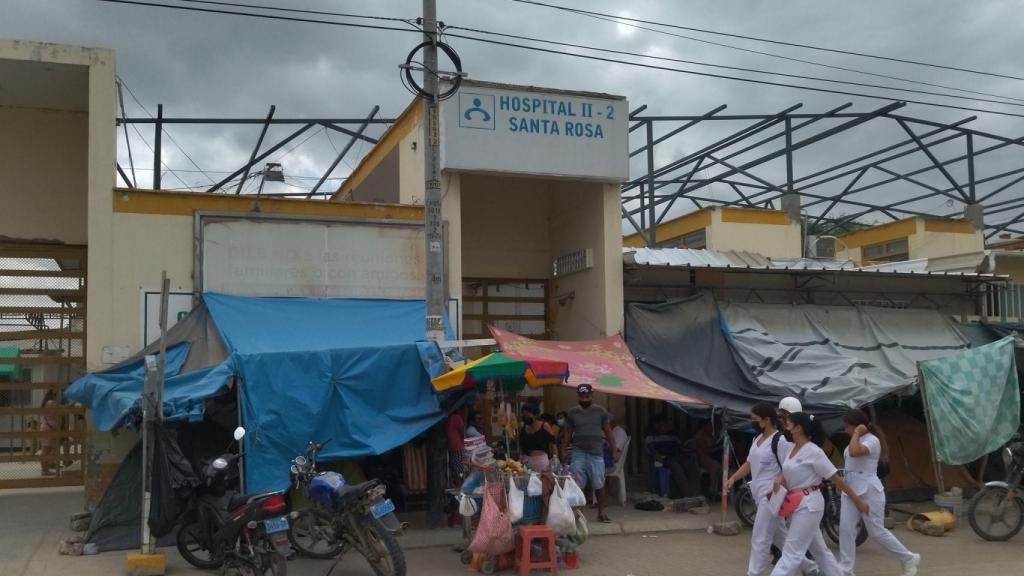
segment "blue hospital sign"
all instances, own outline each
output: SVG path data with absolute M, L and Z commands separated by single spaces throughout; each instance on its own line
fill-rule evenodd
M 604 95 L 522 88 L 466 82 L 456 97 L 442 103 L 442 168 L 449 169 L 574 177 L 619 183 L 628 178 L 628 136 L 627 127 L 628 103 L 624 98 Z

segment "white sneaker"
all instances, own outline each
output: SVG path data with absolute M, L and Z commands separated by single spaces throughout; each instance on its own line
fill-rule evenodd
M 913 556 L 908 560 L 902 562 L 903 571 L 902 576 L 915 576 L 918 572 L 918 567 L 921 561 L 921 554 L 913 554 Z

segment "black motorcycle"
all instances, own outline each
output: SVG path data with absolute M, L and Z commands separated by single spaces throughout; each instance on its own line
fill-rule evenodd
M 306 456 L 295 456 L 291 468 L 291 475 L 295 489 L 304 491 L 313 503 L 310 508 L 298 512 L 288 531 L 287 537 L 298 553 L 307 557 L 325 559 L 340 557 L 352 549 L 364 556 L 377 576 L 406 576 L 406 560 L 396 537 L 404 530 L 395 513 L 395 508 L 391 500 L 385 498 L 386 489 L 382 481 L 372 480 L 356 485 L 347 485 L 340 474 L 333 472 L 317 472 L 317 454 L 331 439 L 318 443 L 310 443 Z
M 201 472 L 202 484 L 182 518 L 177 537 L 177 549 L 186 561 L 200 569 L 221 569 L 221 573 L 233 576 L 285 576 L 287 571 L 286 557 L 292 553 L 287 535 L 290 517 L 284 491 L 250 494 L 241 494 L 227 487 L 237 475 L 238 455 L 225 454 L 211 461 L 204 462 Z M 240 428 L 235 431 L 235 439 L 240 440 L 246 432 Z
M 1003 460 L 1006 470 L 1006 481 L 989 482 L 971 499 L 968 509 L 968 520 L 973 530 L 982 538 L 989 541 L 1005 541 L 1015 536 L 1024 526 L 1024 499 L 1019 491 L 1024 471 L 1024 443 L 1018 442 L 1005 448 L 1002 452 Z

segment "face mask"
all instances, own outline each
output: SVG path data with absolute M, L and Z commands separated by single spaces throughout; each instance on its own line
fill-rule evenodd
M 562 427 L 563 426 L 565 425 L 565 419 L 563 418 L 559 418 L 557 421 L 558 426 Z
M 531 416 L 524 416 L 522 419 L 525 424 L 527 425 L 531 425 L 534 423 L 535 419 Z
M 580 404 L 581 408 L 585 409 L 589 408 L 592 404 L 592 401 L 579 401 L 579 406 Z

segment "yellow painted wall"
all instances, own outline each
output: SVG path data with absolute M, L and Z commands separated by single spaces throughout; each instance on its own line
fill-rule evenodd
M 85 245 L 87 239 L 86 211 L 88 191 L 88 141 L 89 116 L 87 112 L 49 110 L 0 106 L 0 218 L 0 235 L 21 240 L 43 240 Z
M 1009 275 L 1013 284 L 1024 284 L 1024 258 L 1016 257 L 1012 257 L 1000 256 L 997 252 L 996 257 L 996 266 L 993 272 L 1000 275 Z

